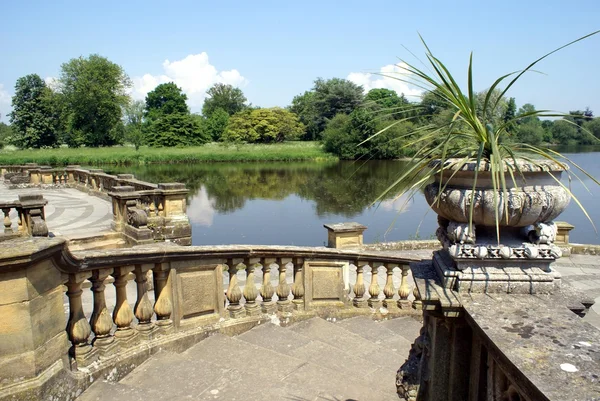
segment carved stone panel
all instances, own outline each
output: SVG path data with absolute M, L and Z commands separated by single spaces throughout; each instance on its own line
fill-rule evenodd
M 178 278 L 180 293 L 180 309 L 182 319 L 188 319 L 193 317 L 211 314 L 219 314 L 219 304 L 218 281 L 214 270 L 203 271 L 183 272 L 178 274 Z
M 344 289 L 343 269 L 347 264 L 342 262 L 328 261 L 306 261 L 304 265 L 304 276 L 306 293 L 305 298 L 306 306 L 309 310 L 312 307 L 332 307 L 330 306 L 341 307 L 349 300 Z

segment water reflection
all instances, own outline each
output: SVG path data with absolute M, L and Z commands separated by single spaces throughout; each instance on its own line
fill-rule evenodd
M 430 238 L 436 230 L 436 217 L 420 194 L 408 202 L 406 198 L 394 199 L 393 194 L 385 197 L 379 204 L 372 208 L 372 202 L 398 178 L 406 164 L 401 161 L 369 161 L 369 162 L 222 163 L 183 165 L 153 165 L 134 167 L 106 168 L 112 172 L 132 172 L 140 179 L 152 182 L 184 182 L 190 190 L 188 214 L 193 225 L 193 243 L 198 245 L 232 243 L 271 244 L 322 245 L 326 236 L 322 224 L 346 221 L 357 221 L 369 227 L 365 234 L 365 242 L 390 241 L 417 238 Z M 571 237 L 573 242 L 600 243 L 593 227 L 573 201 L 560 218 L 577 226 Z M 570 183 L 574 192 L 585 206 L 593 221 L 600 221 L 600 209 L 595 206 L 593 195 L 600 195 L 600 191 L 591 178 L 579 175 L 591 191 L 587 192 L 581 182 L 574 180 Z M 584 167 L 595 177 L 600 177 L 600 167 L 596 162 L 600 152 L 567 154 L 578 164 Z

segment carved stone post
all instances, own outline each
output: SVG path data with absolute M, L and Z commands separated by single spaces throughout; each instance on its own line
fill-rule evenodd
M 409 273 L 409 265 L 401 265 L 402 274 L 401 283 L 398 290 L 398 294 L 400 298 L 397 304 L 399 308 L 404 309 L 410 309 L 412 305 L 408 298 L 410 294 L 410 289 L 409 289 L 407 277 Z
M 173 324 L 171 317 L 173 308 L 171 289 L 169 276 L 170 274 L 170 267 L 166 264 L 160 264 L 156 263 L 153 271 L 155 299 L 154 312 L 156 313 L 157 319 L 156 324 L 162 333 L 167 333 L 171 331 Z
M 249 316 L 253 316 L 257 315 L 261 313 L 260 305 L 256 303 L 256 299 L 258 295 L 255 283 L 255 267 L 256 263 L 249 259 L 245 261 L 247 275 L 243 293 L 246 302 L 245 303 L 246 314 Z
M 133 319 L 133 312 L 127 300 L 127 275 L 133 270 L 133 266 L 126 266 L 122 267 L 116 267 L 111 275 L 114 277 L 114 284 L 116 292 L 116 302 L 113 314 L 113 320 L 117 327 L 117 331 L 115 333 L 115 337 L 119 340 L 119 344 L 126 347 L 132 345 L 136 337 L 135 332 L 131 326 Z
M 72 345 L 70 352 L 75 361 L 74 367 L 82 366 L 86 366 L 93 362 L 97 357 L 97 353 L 93 347 L 89 344 L 88 340 L 91 333 L 91 328 L 84 314 L 81 297 L 82 293 L 82 284 L 90 275 L 90 273 L 80 273 L 78 274 L 70 274 L 66 285 L 68 289 L 67 294 L 69 301 L 69 319 L 67 328 L 67 332 Z
M 386 270 L 386 283 L 383 291 L 385 296 L 385 300 L 383 302 L 384 306 L 389 310 L 394 310 L 398 308 L 398 305 L 394 302 L 393 298 L 396 292 L 394 287 L 393 280 L 393 271 L 396 264 L 387 263 L 385 264 Z
M 277 306 L 278 311 L 283 312 L 290 312 L 292 308 L 291 302 L 288 299 L 290 292 L 290 287 L 287 282 L 286 273 L 287 268 L 286 264 L 283 259 L 278 259 L 277 263 L 279 267 L 279 283 L 277 287 L 276 292 L 278 297 Z
M 262 284 L 260 292 L 262 299 L 262 312 L 270 314 L 275 312 L 276 308 L 275 304 L 272 300 L 274 293 L 274 289 L 271 283 L 271 266 L 275 260 L 269 259 L 264 258 L 261 261 L 263 272 L 263 277 Z
M 242 297 L 242 293 L 240 288 L 238 284 L 237 275 L 238 268 L 236 263 L 230 258 L 227 263 L 228 265 L 229 278 L 229 282 L 227 291 L 226 296 L 229 302 L 228 310 L 230 317 L 235 318 L 244 316 L 244 309 L 240 306 L 240 301 Z
M 109 275 L 112 269 L 99 269 L 94 271 L 90 279 L 94 302 L 94 307 L 90 322 L 91 328 L 95 335 L 92 345 L 99 351 L 102 356 L 111 354 L 117 346 L 111 333 L 113 326 L 113 321 L 109 312 L 107 309 L 105 299 L 105 280 Z
M 304 285 L 304 281 L 303 260 L 299 258 L 293 258 L 294 272 L 294 281 L 292 287 L 292 291 L 293 297 L 292 304 L 296 310 L 300 310 L 304 309 L 304 296 L 305 292 Z
M 373 261 L 371 268 L 371 282 L 369 287 L 369 291 L 370 297 L 368 300 L 368 306 L 374 309 L 379 309 L 381 306 L 381 302 L 379 299 L 379 295 L 381 291 L 378 281 L 378 264 Z
M 147 272 L 149 269 L 149 265 L 136 265 L 134 270 L 136 278 L 135 279 L 137 286 L 137 300 L 134 308 L 135 316 L 138 320 L 137 331 L 146 339 L 151 339 L 156 328 L 154 324 L 151 320 L 154 312 L 152 303 L 149 299 L 148 294 Z
M 415 299 L 412 306 L 414 308 L 412 309 L 421 310 L 422 308 L 422 303 L 420 294 L 418 290 L 418 287 L 415 285 L 413 289 L 413 295 Z
M 368 306 L 366 301 L 363 297 L 366 291 L 364 283 L 364 268 L 368 263 L 360 261 L 355 264 L 357 269 L 357 276 L 356 283 L 354 287 L 354 294 L 353 305 L 358 308 L 365 308 Z

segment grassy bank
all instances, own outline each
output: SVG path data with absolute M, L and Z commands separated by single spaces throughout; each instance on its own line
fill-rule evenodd
M 215 162 L 288 161 L 337 160 L 337 158 L 325 152 L 318 142 L 289 142 L 277 144 L 249 144 L 237 145 L 209 144 L 197 147 L 173 148 L 154 148 L 142 147 L 137 151 L 131 147 L 89 148 L 73 148 L 12 150 L 6 149 L 0 150 L 0 164 L 13 164 L 36 163 L 43 165 L 63 166 L 68 164 L 97 165 L 109 164 L 118 165 L 139 165 L 157 163 L 190 163 Z

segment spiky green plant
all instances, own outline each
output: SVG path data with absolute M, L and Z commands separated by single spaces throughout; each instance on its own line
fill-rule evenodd
M 567 114 L 543 110 L 528 112 L 506 121 L 496 122 L 491 117 L 506 93 L 526 72 L 533 71 L 533 67 L 541 61 L 562 49 L 599 33 L 599 30 L 572 41 L 540 57 L 522 70 L 509 73 L 497 78 L 488 90 L 483 103 L 477 101 L 473 86 L 473 56 L 471 52 L 468 69 L 467 92 L 463 91 L 449 70 L 431 51 L 421 36 L 421 41 L 425 47 L 429 73 L 403 60 L 398 66 L 401 72 L 397 74 L 381 74 L 387 77 L 399 80 L 431 93 L 445 102 L 453 114 L 449 122 L 422 125 L 401 138 L 410 137 L 405 146 L 417 149 L 410 166 L 376 201 L 381 200 L 386 194 L 399 188 L 397 196 L 408 195 L 405 199 L 410 199 L 438 176 L 440 184 L 438 195 L 443 192 L 442 176 L 452 176 L 468 163 L 476 163 L 469 213 L 469 227 L 473 224 L 473 205 L 480 165 L 491 174 L 493 187 L 496 230 L 497 239 L 500 240 L 500 227 L 499 210 L 500 196 L 508 193 L 505 171 L 516 187 L 516 177 L 522 176 L 517 159 L 524 160 L 544 170 L 543 161 L 552 161 L 566 170 L 566 162 L 600 186 L 599 181 L 571 160 L 557 151 L 528 144 L 511 142 L 509 128 L 520 120 L 530 117 L 563 117 Z M 567 191 L 593 225 L 588 213 L 571 191 L 553 175 L 549 174 Z M 416 118 L 413 116 L 399 119 L 374 135 L 369 140 L 397 124 Z M 567 173 L 579 179 L 575 172 Z M 504 201 L 505 217 L 508 205 Z

